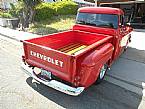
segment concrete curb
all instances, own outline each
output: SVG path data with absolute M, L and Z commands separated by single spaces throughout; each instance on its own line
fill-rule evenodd
M 40 37 L 40 35 L 35 34 L 22 31 L 14 30 L 9 28 L 5 28 L 0 26 L 0 35 L 5 36 L 6 37 L 20 42 L 22 40 L 26 40 L 34 38 Z
M 11 37 L 7 35 L 1 34 L 0 32 L 0 35 L 11 39 L 19 42 L 21 41 L 13 37 Z

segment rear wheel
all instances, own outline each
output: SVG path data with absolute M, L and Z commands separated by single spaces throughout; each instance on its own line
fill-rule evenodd
M 106 64 L 105 64 L 101 67 L 99 75 L 96 81 L 96 84 L 98 84 L 102 82 L 104 78 L 108 68 Z

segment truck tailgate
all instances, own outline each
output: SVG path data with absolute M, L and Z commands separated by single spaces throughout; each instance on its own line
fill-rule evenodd
M 74 74 L 69 74 L 73 72 L 69 70 L 71 70 L 72 69 L 73 65 L 73 60 L 72 62 L 73 57 L 68 55 L 66 55 L 62 53 L 59 53 L 61 52 L 48 48 L 44 48 L 46 47 L 38 45 L 25 41 L 23 42 L 25 55 L 26 61 L 27 63 L 33 66 L 35 66 L 41 68 L 42 68 L 51 72 L 53 72 L 54 75 L 61 78 L 62 79 L 66 80 L 67 81 L 71 82 L 71 76 Z

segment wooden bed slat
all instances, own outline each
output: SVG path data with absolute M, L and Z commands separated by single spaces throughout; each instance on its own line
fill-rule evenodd
M 74 54 L 79 51 L 87 47 L 88 46 L 78 43 L 72 43 L 70 44 L 58 49 L 59 51 L 72 55 L 70 54 Z

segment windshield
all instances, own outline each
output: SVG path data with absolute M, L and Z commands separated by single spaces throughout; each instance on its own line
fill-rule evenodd
M 77 24 L 80 24 L 87 25 L 100 27 L 109 28 L 117 29 L 118 27 L 118 16 L 117 15 L 107 14 L 99 14 L 85 13 L 78 13 L 76 21 Z

